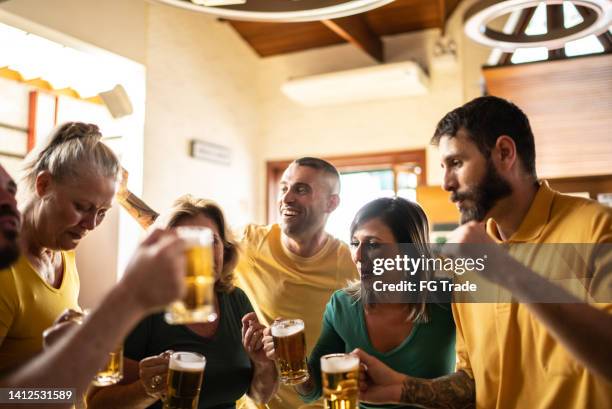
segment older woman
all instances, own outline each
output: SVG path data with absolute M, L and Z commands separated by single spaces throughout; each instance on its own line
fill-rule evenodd
M 166 392 L 166 377 L 168 369 L 168 350 L 196 352 L 205 356 L 207 360 L 199 402 L 199 409 L 210 408 L 235 408 L 235 402 L 246 393 L 257 402 L 267 402 L 273 395 L 277 387 L 277 374 L 273 363 L 267 359 L 262 345 L 263 325 L 259 324 L 250 302 L 242 290 L 233 286 L 233 270 L 237 262 L 238 254 L 237 246 L 231 238 L 221 209 L 211 201 L 193 199 L 189 195 L 177 200 L 166 221 L 166 227 L 197 226 L 210 228 L 214 233 L 215 299 L 219 318 L 212 322 L 184 325 L 170 325 L 165 322 L 162 313 L 149 316 L 134 329 L 125 342 L 125 361 L 124 380 L 121 384 L 96 390 L 91 393 L 88 401 L 90 409 L 101 408 L 161 408 L 160 397 Z
M 310 402 L 320 397 L 322 392 L 320 362 L 322 355 L 337 353 L 347 353 L 359 348 L 376 357 L 400 373 L 426 378 L 432 378 L 453 372 L 455 363 L 455 328 L 450 306 L 428 303 L 423 297 L 398 299 L 396 295 L 364 294 L 363 291 L 371 292 L 371 285 L 362 286 L 358 281 L 333 294 L 324 312 L 322 332 L 309 358 L 310 380 L 294 388 L 303 399 Z M 428 222 L 425 214 L 419 205 L 398 197 L 377 199 L 367 204 L 358 211 L 350 227 L 352 256 L 363 281 L 373 279 L 372 260 L 376 258 L 392 258 L 407 250 L 427 255 L 428 231 Z M 272 337 L 268 334 L 264 339 L 264 348 L 271 359 L 276 358 Z M 403 273 L 399 271 L 389 271 L 398 281 Z M 373 406 L 362 403 L 360 408 L 369 408 Z
M 83 123 L 71 122 L 58 128 L 40 150 L 32 152 L 28 157 L 22 187 L 25 198 L 20 209 L 23 216 L 20 243 L 22 255 L 13 266 L 0 271 L 0 372 L 22 364 L 42 350 L 42 333 L 66 308 L 78 309 L 79 279 L 76 268 L 74 251 L 83 237 L 101 223 L 112 202 L 120 165 L 112 151 L 100 141 L 102 135 L 97 126 Z

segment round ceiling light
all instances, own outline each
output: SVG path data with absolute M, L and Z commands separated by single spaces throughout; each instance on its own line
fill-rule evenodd
M 225 0 L 155 0 L 155 1 L 195 11 L 212 14 L 224 18 L 234 20 L 269 22 L 303 22 L 344 17 L 364 12 L 390 3 L 395 0 L 252 0 L 241 1 Z
M 567 42 L 579 39 L 592 34 L 599 34 L 607 30 L 612 22 L 612 2 L 608 0 L 571 0 L 574 6 L 587 8 L 593 11 L 582 17 L 583 21 L 575 26 L 567 28 L 559 27 L 540 35 L 510 34 L 495 30 L 488 26 L 490 22 L 503 15 L 527 8 L 538 6 L 543 1 L 539 0 L 483 0 L 477 2 L 467 11 L 464 18 L 465 32 L 468 37 L 477 42 L 493 48 L 498 48 L 505 52 L 512 52 L 518 48 L 531 47 L 545 47 L 549 49 L 562 48 Z M 564 0 L 546 0 L 546 5 L 562 5 Z

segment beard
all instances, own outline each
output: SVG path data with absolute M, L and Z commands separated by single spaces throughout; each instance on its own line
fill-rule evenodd
M 0 269 L 4 269 L 9 267 L 19 258 L 20 252 L 20 248 L 17 240 L 17 236 L 14 232 L 10 231 L 0 231 L 2 238 L 0 242 L 4 242 L 0 246 Z
M 482 222 L 486 216 L 499 200 L 511 195 L 513 191 L 511 186 L 498 172 L 490 159 L 487 159 L 487 168 L 481 181 L 474 187 L 463 192 L 453 192 L 451 198 L 452 202 L 469 200 L 474 204 L 470 207 L 460 208 L 461 218 L 460 223 L 464 224 L 471 221 L 475 221 Z

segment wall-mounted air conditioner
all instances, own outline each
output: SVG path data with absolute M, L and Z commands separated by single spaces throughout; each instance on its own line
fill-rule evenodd
M 401 62 L 370 67 L 297 78 L 288 80 L 282 87 L 283 93 L 293 100 L 303 105 L 312 106 L 359 102 L 393 98 L 424 95 L 428 93 L 428 77 L 416 62 Z

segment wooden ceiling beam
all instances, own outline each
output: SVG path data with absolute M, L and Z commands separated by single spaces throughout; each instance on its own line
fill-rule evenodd
M 378 62 L 384 62 L 384 46 L 382 41 L 378 35 L 373 31 L 362 14 L 350 16 L 336 19 L 326 20 L 322 20 L 323 24 L 342 38 L 360 48 Z
M 551 32 L 557 29 L 564 27 L 564 14 L 562 5 L 546 5 L 547 21 L 547 31 Z M 566 57 L 564 47 L 556 49 L 548 49 L 548 56 L 549 60 L 561 59 Z
M 513 35 L 517 35 L 524 32 L 529 24 L 534 14 L 536 9 L 535 7 L 523 9 L 515 27 L 513 31 Z M 503 53 L 500 58 L 498 65 L 505 65 L 510 63 L 513 53 Z
M 446 9 L 446 0 L 438 0 L 439 23 L 442 37 L 445 35 Z

